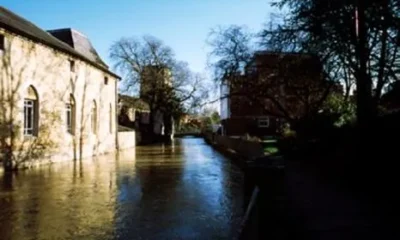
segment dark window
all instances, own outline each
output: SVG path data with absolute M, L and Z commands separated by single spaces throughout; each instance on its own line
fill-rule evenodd
M 5 40 L 4 35 L 1 35 L 0 33 L 0 50 L 5 50 Z
M 75 101 L 73 96 L 71 93 L 70 98 L 68 103 L 67 101 L 66 108 L 66 121 L 67 131 L 72 134 L 76 133 L 75 132 Z
M 107 85 L 108 85 L 108 77 L 105 77 L 104 80 L 104 84 Z
M 24 135 L 29 136 L 35 135 L 34 134 L 35 130 L 34 125 L 35 127 L 35 109 L 36 105 L 34 100 L 26 99 L 25 98 L 24 105 Z
M 24 100 L 24 125 L 23 132 L 25 136 L 37 136 L 38 132 L 38 119 L 39 115 L 38 114 L 38 96 L 36 91 L 31 85 L 27 90 L 26 97 Z
M 67 128 L 68 132 L 72 133 L 72 106 L 71 104 L 67 104 L 66 107 L 66 116 Z
M 268 128 L 270 124 L 270 119 L 267 117 L 262 117 L 264 118 L 259 118 L 258 121 L 258 127 L 261 128 Z
M 71 60 L 70 61 L 70 70 L 71 72 L 75 72 L 75 61 Z

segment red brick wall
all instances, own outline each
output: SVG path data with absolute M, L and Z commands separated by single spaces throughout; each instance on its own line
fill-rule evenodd
M 277 127 L 278 125 L 277 118 L 270 118 L 269 123 L 270 121 L 269 127 L 258 127 L 258 117 L 235 117 L 233 118 L 226 119 L 222 121 L 223 130 L 225 135 L 234 136 L 242 136 L 246 134 L 253 136 L 264 136 L 277 135 Z

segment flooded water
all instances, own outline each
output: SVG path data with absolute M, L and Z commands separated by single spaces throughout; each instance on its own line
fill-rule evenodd
M 178 139 L 171 145 L 146 146 L 123 152 L 117 156 L 111 155 L 83 161 L 55 164 L 13 174 L 3 174 L 0 179 L 0 239 L 136 239 L 233 239 L 237 232 L 243 211 L 243 177 L 241 171 L 228 160 L 198 138 Z

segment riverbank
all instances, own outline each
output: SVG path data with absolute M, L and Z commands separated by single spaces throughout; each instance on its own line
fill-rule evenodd
M 245 174 L 244 186 L 245 202 L 247 207 L 246 214 L 242 222 L 241 236 L 240 239 L 287 239 L 286 230 L 288 218 L 284 188 L 284 166 L 282 157 L 275 155 L 266 155 L 263 146 L 258 142 L 254 142 L 222 136 L 210 134 L 205 134 L 206 142 L 225 155 L 241 168 Z
M 383 136 L 392 135 L 394 131 L 375 131 L 351 132 L 346 130 L 347 137 L 340 133 L 332 134 L 318 142 L 312 142 L 298 146 L 291 151 L 287 152 L 284 169 L 277 175 L 267 171 L 264 164 L 269 161 L 256 161 L 252 168 L 248 168 L 249 163 L 254 164 L 250 160 L 238 162 L 248 164 L 244 179 L 251 179 L 254 184 L 260 187 L 258 202 L 263 204 L 255 204 L 254 211 L 256 216 L 252 215 L 248 224 L 251 237 L 245 236 L 251 239 L 297 239 L 397 239 L 399 234 L 395 230 L 395 223 L 392 219 L 397 200 L 395 189 L 395 168 L 387 169 L 386 165 L 379 164 L 376 160 L 394 161 L 396 143 Z M 225 149 L 214 141 L 215 147 L 237 161 L 238 155 Z M 369 149 L 368 157 L 375 156 L 370 160 L 360 157 L 365 154 L 365 149 Z M 265 217 L 265 221 L 261 223 L 260 217 Z M 386 152 L 379 151 L 386 148 Z M 380 139 L 379 143 L 374 141 Z

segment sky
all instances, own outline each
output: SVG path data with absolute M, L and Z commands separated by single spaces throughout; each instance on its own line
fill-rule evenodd
M 188 62 L 192 71 L 203 73 L 208 73 L 206 68 L 208 48 L 206 42 L 209 33 L 212 28 L 219 26 L 227 26 L 232 24 L 249 26 L 250 30 L 258 31 L 269 18 L 269 14 L 271 9 L 269 5 L 271 0 L 61 0 L 0 0 L 0 5 L 27 19 L 43 29 L 72 28 L 84 33 L 90 40 L 102 58 L 111 67 L 112 63 L 108 57 L 110 46 L 116 41 L 123 37 L 140 37 L 144 35 L 151 35 L 160 39 L 174 50 L 177 59 Z

